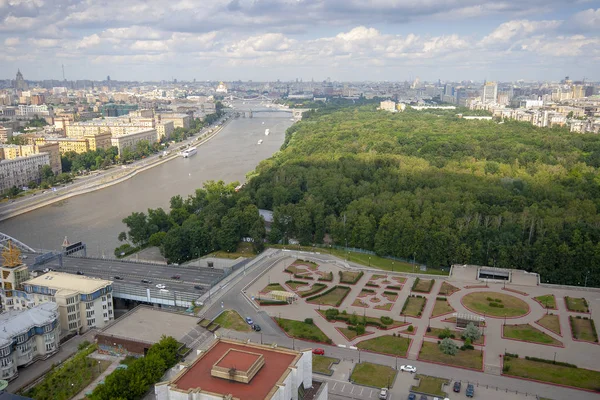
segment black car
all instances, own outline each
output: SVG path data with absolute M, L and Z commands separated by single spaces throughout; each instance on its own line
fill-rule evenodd
M 172 279 L 179 280 L 181 279 L 181 276 L 179 275 L 174 275 L 170 278 Z
M 201 290 L 203 290 L 203 287 L 200 285 L 194 285 L 194 289 Z
M 260 332 L 261 330 L 261 329 L 260 325 L 256 324 L 255 323 L 252 327 L 253 330 L 257 332 Z
M 456 381 L 454 384 L 453 389 L 454 392 L 459 393 L 461 390 L 461 383 L 460 381 Z
M 79 275 L 84 275 L 84 272 L 80 271 L 77 271 L 76 274 Z
M 152 281 L 147 279 L 143 279 L 142 278 L 141 283 L 150 284 L 152 283 Z
M 467 397 L 474 397 L 474 388 L 473 384 L 468 384 L 466 391 L 466 393 L 465 393 Z
M 420 398 L 420 400 L 428 400 L 428 399 L 426 395 L 421 395 Z
M 122 280 L 124 279 L 120 276 L 114 276 L 113 278 L 116 280 Z
M 416 400 L 416 395 L 414 393 L 410 393 L 408 397 L 408 400 Z

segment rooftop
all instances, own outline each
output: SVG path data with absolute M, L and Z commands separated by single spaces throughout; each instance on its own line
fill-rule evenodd
M 159 341 L 162 335 L 171 336 L 178 340 L 180 340 L 191 330 L 197 326 L 198 318 L 190 315 L 185 315 L 178 313 L 166 311 L 145 306 L 139 306 L 118 319 L 103 330 L 102 334 L 109 335 L 113 335 L 134 340 L 138 340 L 150 343 L 155 343 Z
M 203 392 L 207 392 L 223 396 L 230 394 L 234 397 L 243 400 L 264 400 L 279 382 L 283 381 L 289 368 L 295 366 L 303 353 L 283 348 L 274 348 L 265 345 L 249 344 L 228 340 L 218 339 L 209 349 L 203 353 L 171 383 L 171 387 L 180 391 L 186 391 L 199 388 Z M 249 354 L 248 356 L 236 358 L 234 367 L 238 370 L 242 370 L 246 367 L 250 369 L 255 362 L 262 356 L 264 364 L 247 384 L 220 377 L 211 376 L 211 372 L 215 364 L 229 365 L 232 359 L 231 355 Z
M 58 318 L 58 308 L 56 303 L 48 302 L 37 305 L 30 309 L 23 311 L 10 311 L 0 314 L 0 347 L 3 347 L 13 342 L 13 338 L 21 334 L 26 332 L 33 327 L 38 326 L 43 326 L 51 323 Z
M 112 281 L 96 278 L 60 272 L 50 271 L 50 272 L 24 282 L 24 285 L 42 286 L 57 290 L 68 290 L 85 294 L 92 293 L 107 286 L 112 284 Z

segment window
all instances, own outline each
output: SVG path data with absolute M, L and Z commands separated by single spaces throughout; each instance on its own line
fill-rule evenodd
M 107 309 L 107 305 L 104 305 L 102 306 L 105 311 Z
M 0 362 L 3 368 L 4 367 L 12 366 L 13 362 L 12 358 L 10 357 L 6 357 L 8 358 L 2 358 Z
M 54 344 L 46 344 L 46 351 L 48 352 L 53 350 L 54 348 Z
M 90 302 L 86 303 L 86 309 L 88 310 L 93 308 L 93 302 Z
M 93 309 L 92 311 L 87 311 L 86 316 L 88 318 L 89 318 L 93 317 L 95 313 Z

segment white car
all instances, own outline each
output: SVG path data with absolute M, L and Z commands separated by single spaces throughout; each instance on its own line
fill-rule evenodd
M 167 287 L 163 284 L 158 284 L 157 283 L 156 288 L 160 289 L 164 289 Z
M 400 368 L 401 371 L 404 372 L 416 373 L 417 370 L 416 367 L 408 365 L 402 365 Z
M 165 289 L 160 289 L 160 292 L 163 293 L 169 293 L 169 291 Z
M 382 400 L 387 400 L 388 394 L 388 389 L 386 388 L 381 388 L 381 390 L 379 394 L 379 399 Z

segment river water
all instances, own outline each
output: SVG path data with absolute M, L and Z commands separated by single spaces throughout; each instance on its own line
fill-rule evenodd
M 113 256 L 114 248 L 119 245 L 117 235 L 126 228 L 121 220 L 136 210 L 146 212 L 148 208 L 162 207 L 168 210 L 170 198 L 178 194 L 185 198 L 208 180 L 245 181 L 245 175 L 256 167 L 260 161 L 267 158 L 280 149 L 285 136 L 285 130 L 292 124 L 290 113 L 266 113 L 254 112 L 254 118 L 232 119 L 213 139 L 199 147 L 196 155 L 186 159 L 180 157 L 145 171 L 120 184 L 79 196 L 0 222 L 0 231 L 14 237 L 34 248 L 59 249 L 64 237 L 68 236 L 70 242 L 82 241 L 87 244 L 87 254 L 91 256 Z M 265 136 L 267 127 L 271 134 Z M 262 144 L 257 144 L 262 139 Z

